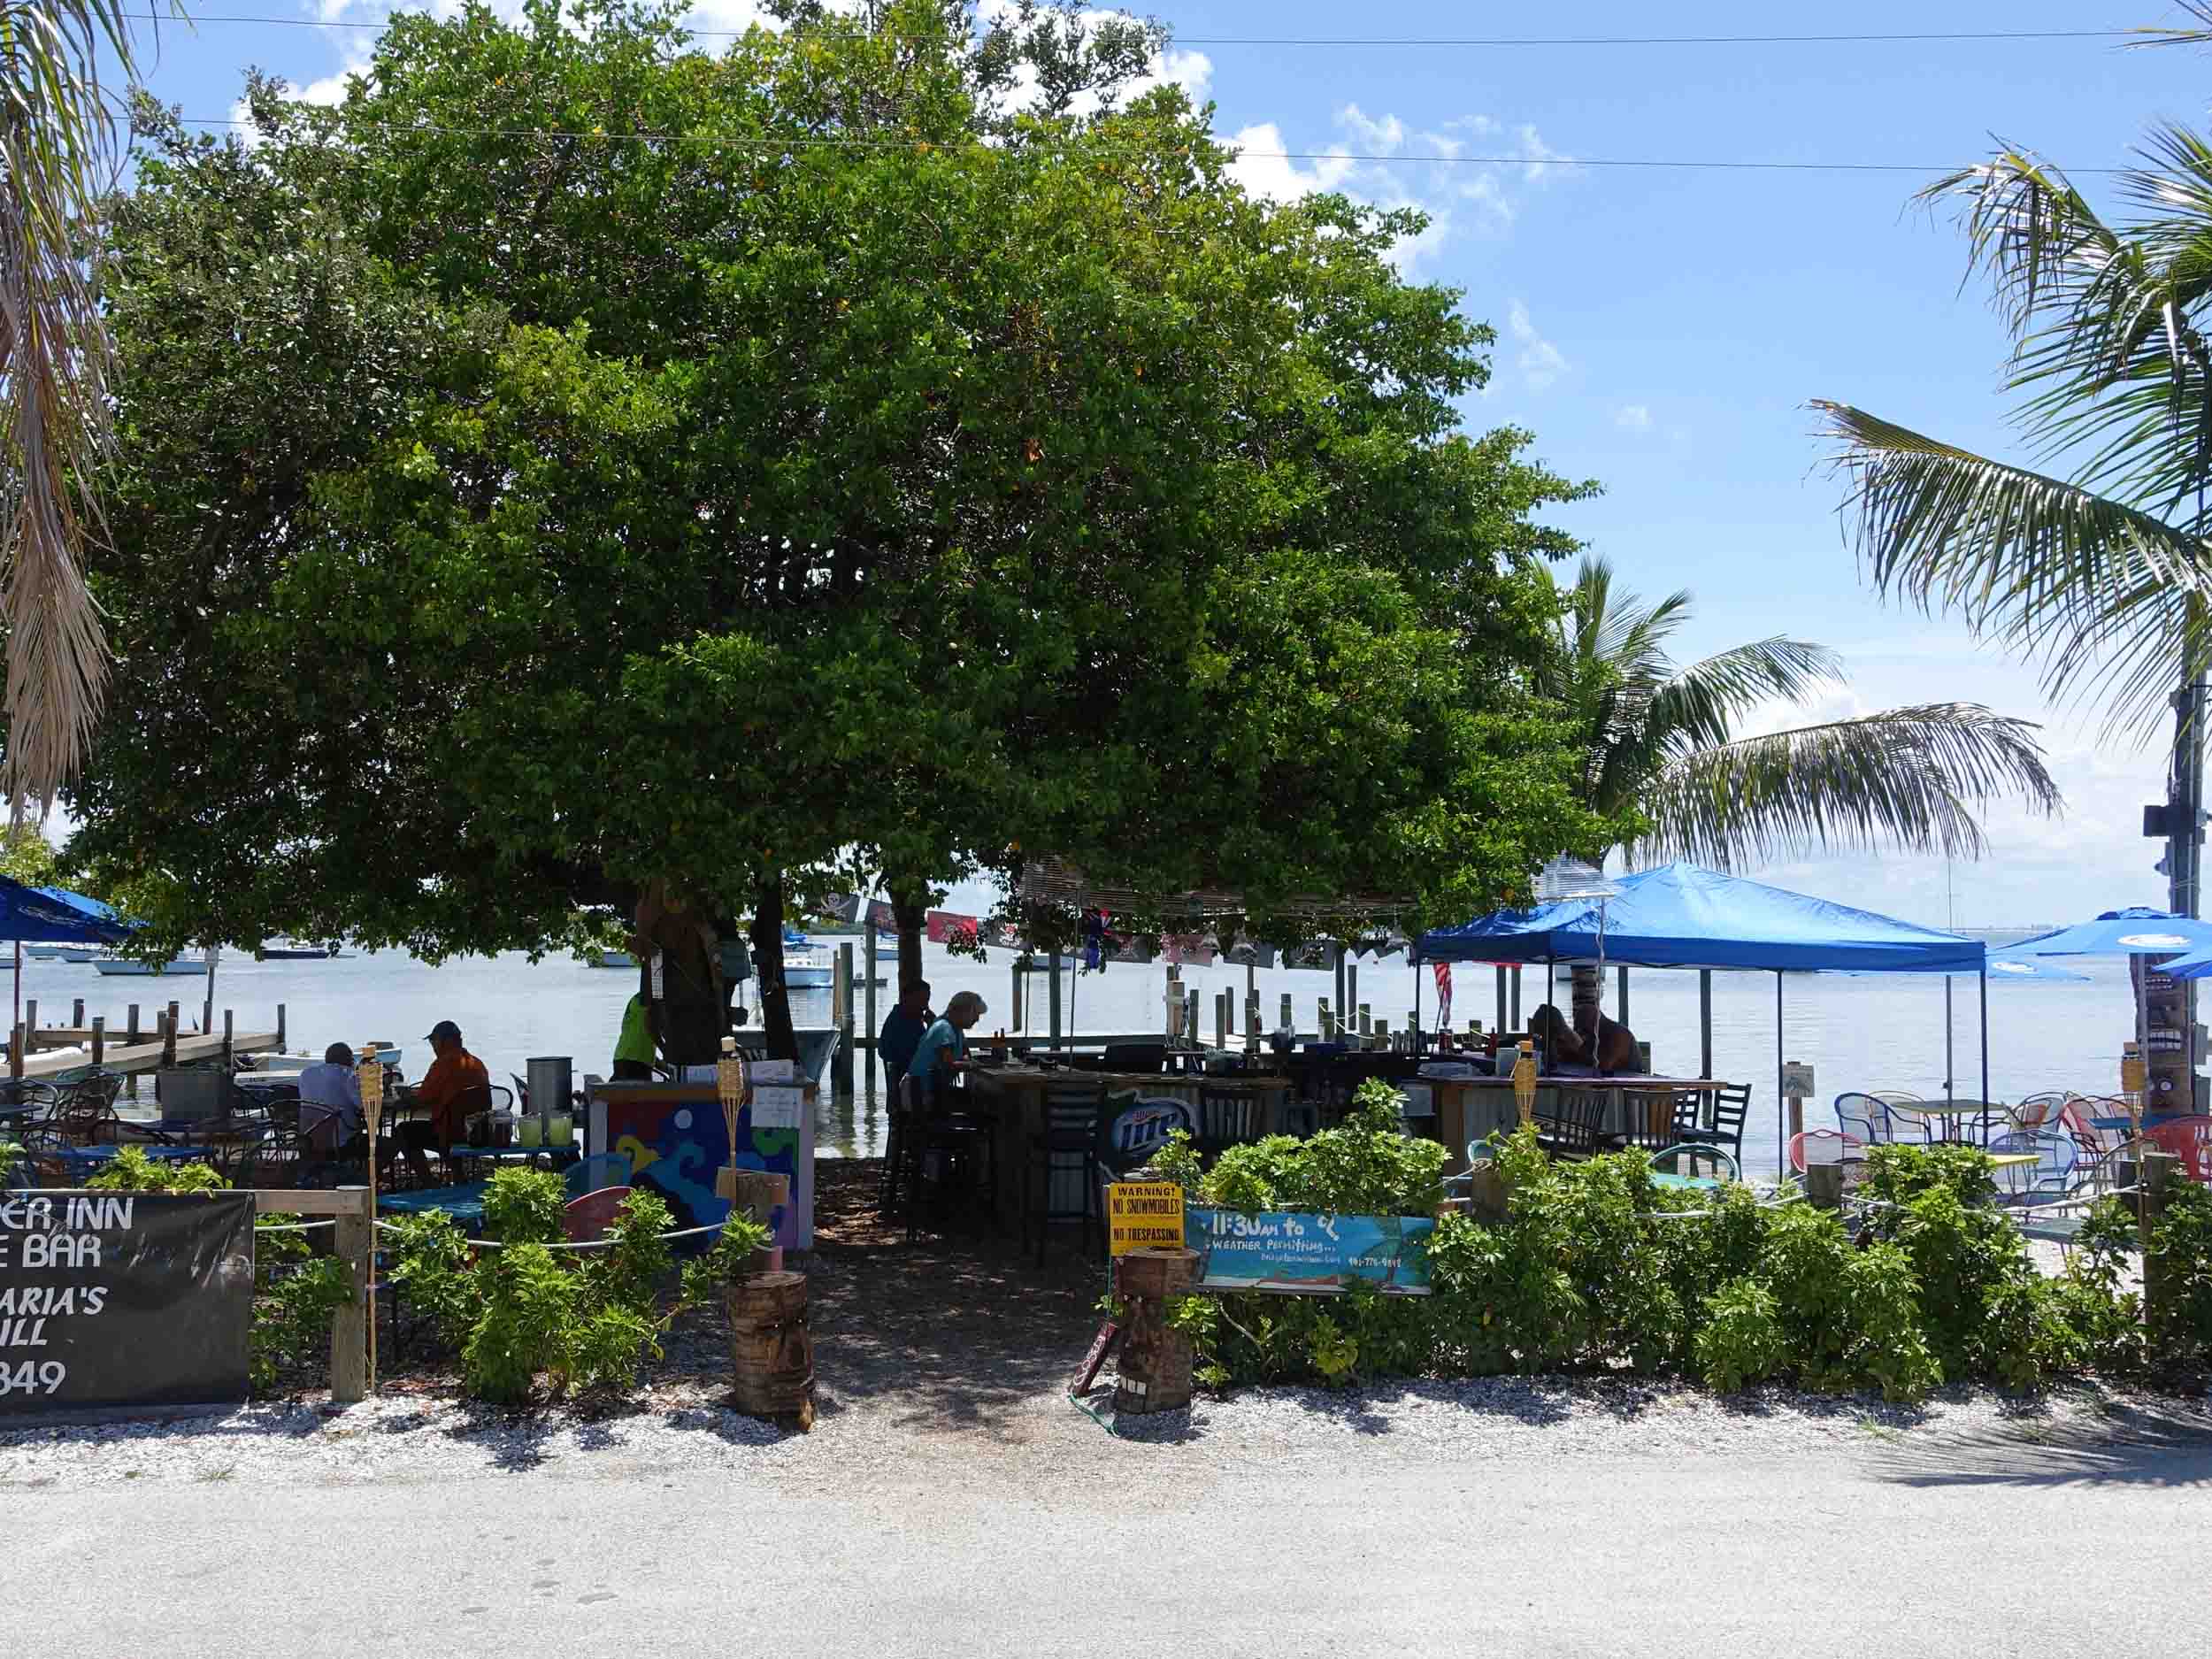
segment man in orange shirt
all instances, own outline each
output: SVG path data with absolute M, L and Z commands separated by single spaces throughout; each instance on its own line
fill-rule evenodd
M 449 1019 L 436 1024 L 427 1036 L 436 1058 L 411 1094 L 412 1103 L 429 1109 L 429 1118 L 397 1121 L 390 1146 L 382 1153 L 381 1163 L 388 1168 L 396 1154 L 405 1156 L 411 1171 L 421 1181 L 429 1179 L 426 1149 L 443 1150 L 464 1138 L 468 1117 L 492 1105 L 488 1073 L 482 1062 L 465 1048 L 459 1026 Z

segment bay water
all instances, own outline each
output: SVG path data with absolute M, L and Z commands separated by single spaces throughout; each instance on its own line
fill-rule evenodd
M 286 1005 L 289 1048 L 319 1054 L 332 1041 L 385 1040 L 402 1048 L 404 1074 L 418 1078 L 431 1059 L 424 1034 L 440 1019 L 453 1018 L 497 1082 L 524 1072 L 532 1056 L 571 1056 L 577 1076 L 606 1072 L 623 1009 L 636 983 L 635 972 L 592 968 L 565 955 L 532 961 L 518 953 L 428 964 L 388 950 L 323 960 L 259 962 L 226 956 L 215 972 L 215 1026 L 230 1009 L 239 1031 L 273 1030 L 277 1004 Z M 1946 1094 L 1946 1010 L 1942 976 L 1786 974 L 1780 1001 L 1781 1057 L 1812 1064 L 1818 1091 L 1807 1106 L 1808 1126 L 1833 1123 L 1830 1102 L 1843 1090 L 1909 1089 L 1935 1099 Z M 2065 959 L 2087 983 L 1992 980 L 1988 989 L 1990 1089 L 1997 1101 L 2061 1087 L 2101 1094 L 2116 1091 L 2121 1046 L 2132 1035 L 2132 1004 L 2124 960 Z M 1771 972 L 1714 974 L 1714 1062 L 1717 1076 L 1754 1086 L 1754 1107 L 1745 1139 L 1747 1172 L 1772 1171 L 1776 1164 L 1777 979 Z M 151 1033 L 156 1007 L 177 999 L 187 1027 L 196 1025 L 205 992 L 204 977 L 103 978 L 88 964 L 26 959 L 22 989 L 47 1025 L 65 1020 L 76 998 L 120 1034 L 128 1002 L 140 1002 L 142 1030 Z M 1086 1032 L 1142 1033 L 1164 1028 L 1164 967 L 1110 964 L 1102 972 L 1061 977 L 1066 1025 Z M 1688 1077 L 1699 1069 L 1698 976 L 1691 971 L 1632 969 L 1627 1025 L 1652 1047 L 1657 1072 Z M 994 949 L 983 964 L 927 946 L 925 964 L 938 1009 L 958 989 L 976 990 L 989 1008 L 977 1033 L 1012 1028 L 1012 952 Z M 1413 1013 L 1417 972 L 1422 1010 L 1432 1025 L 1436 998 L 1430 968 L 1412 969 L 1402 956 L 1359 964 L 1358 999 L 1399 1030 Z M 870 1156 L 881 1152 L 882 1102 L 866 1096 L 852 1102 L 823 1102 L 817 1138 L 825 1155 Z M 1981 1025 L 1976 979 L 1953 979 L 1949 1074 L 1958 1097 L 1979 1097 Z M 1314 1029 L 1319 1000 L 1335 997 L 1333 974 L 1279 969 L 1256 972 L 1264 1029 L 1277 1024 L 1281 995 L 1291 995 L 1300 1030 Z M 1497 1019 L 1494 971 L 1465 964 L 1455 967 L 1455 1025 Z M 1182 969 L 1184 985 L 1201 992 L 1202 1029 L 1211 1037 L 1215 993 L 1232 991 L 1240 1032 L 1246 970 L 1222 964 Z M 794 992 L 794 1020 L 802 1026 L 829 1024 L 829 991 Z M 1046 1029 L 1047 974 L 1026 976 L 1032 1034 Z M 1543 967 L 1524 969 L 1523 1016 L 1545 1000 Z M 1606 1010 L 1617 1014 L 1615 972 L 1607 970 Z M 1551 1000 L 1568 1007 L 1565 969 Z M 893 993 L 877 991 L 879 1022 Z M 887 949 L 878 972 L 896 977 Z M 2020 935 L 1985 935 L 1995 945 Z

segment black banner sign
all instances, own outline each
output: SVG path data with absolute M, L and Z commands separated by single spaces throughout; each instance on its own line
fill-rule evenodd
M 253 1306 L 254 1199 L 250 1193 L 173 1195 L 88 1191 L 0 1191 L 0 1413 L 115 1407 L 235 1403 L 249 1395 L 248 1348 Z

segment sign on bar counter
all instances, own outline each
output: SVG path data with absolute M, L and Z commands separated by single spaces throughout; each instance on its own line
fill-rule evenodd
M 1201 1254 L 1196 1289 L 1210 1291 L 1279 1291 L 1325 1294 L 1340 1292 L 1348 1282 L 1365 1282 L 1387 1294 L 1430 1294 L 1426 1246 L 1435 1223 L 1427 1217 L 1325 1215 L 1270 1210 L 1249 1216 L 1229 1210 L 1192 1206 L 1187 1213 L 1187 1245 Z
M 75 1191 L 9 1192 L 0 1201 L 0 1413 L 92 1408 L 236 1403 L 249 1396 L 248 1352 L 253 1300 L 254 1197 L 250 1192 L 178 1195 Z

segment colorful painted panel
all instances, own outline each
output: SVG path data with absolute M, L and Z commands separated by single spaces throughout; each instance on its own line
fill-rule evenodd
M 625 1155 L 632 1160 L 632 1185 L 648 1187 L 664 1196 L 674 1213 L 676 1228 L 718 1225 L 727 1217 L 730 1203 L 716 1194 L 716 1171 L 729 1163 L 729 1134 L 718 1102 L 710 1097 L 695 1102 L 626 1101 L 611 1093 L 595 1096 L 592 1108 L 592 1147 Z M 811 1127 L 754 1130 L 749 1107 L 740 1116 L 737 1140 L 737 1167 L 787 1176 L 792 1196 L 777 1233 L 777 1243 L 788 1250 L 811 1248 L 813 1207 Z
M 1187 1213 L 1186 1242 L 1200 1255 L 1197 1286 L 1201 1290 L 1335 1293 L 1352 1281 L 1367 1281 L 1386 1294 L 1426 1294 L 1430 1292 L 1426 1246 L 1435 1223 L 1427 1217 L 1318 1215 L 1301 1212 L 1266 1211 L 1248 1216 L 1233 1211 L 1194 1206 Z

